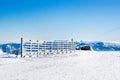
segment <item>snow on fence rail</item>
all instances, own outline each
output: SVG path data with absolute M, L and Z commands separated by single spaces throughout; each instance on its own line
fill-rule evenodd
M 46 41 L 40 42 L 37 40 L 34 42 L 31 40 L 24 42 L 22 38 L 21 39 L 21 57 L 23 57 L 30 56 L 28 57 L 37 56 L 38 58 L 39 55 L 52 54 L 60 54 L 67 53 L 71 53 L 76 50 L 76 41 L 75 43 L 72 38 L 71 41 L 65 40 L 60 40 L 50 41 Z

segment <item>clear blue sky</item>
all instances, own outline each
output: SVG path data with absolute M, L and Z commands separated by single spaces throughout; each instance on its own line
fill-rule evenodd
M 102 41 L 106 40 L 107 41 L 120 41 L 120 35 L 119 37 L 120 31 L 120 0 L 0 0 L 0 42 L 11 41 L 17 41 L 19 40 L 21 36 L 25 38 L 35 39 L 44 40 L 49 39 L 47 40 L 64 39 L 69 39 L 73 38 L 76 40 L 96 41 L 97 40 Z

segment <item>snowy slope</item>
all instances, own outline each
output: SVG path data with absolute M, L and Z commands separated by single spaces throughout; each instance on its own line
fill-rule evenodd
M 3 52 L 0 48 L 0 54 L 4 53 Z
M 4 52 L 0 49 L 0 58 L 16 58 L 18 56 L 14 54 L 9 54 Z
M 71 54 L 54 55 L 50 55 L 38 58 L 0 58 L 0 79 L 3 80 L 119 80 L 120 78 L 120 52 L 91 52 L 87 51 L 85 52 L 81 51 Z

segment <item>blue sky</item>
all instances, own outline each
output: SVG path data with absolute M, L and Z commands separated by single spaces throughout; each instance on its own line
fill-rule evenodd
M 19 41 L 21 36 L 25 38 L 33 39 L 46 40 L 66 39 L 70 39 L 73 38 L 78 41 L 80 40 L 93 41 L 120 41 L 120 36 L 119 38 L 120 30 L 120 1 L 118 0 L 0 0 L 0 42 L 13 41 Z

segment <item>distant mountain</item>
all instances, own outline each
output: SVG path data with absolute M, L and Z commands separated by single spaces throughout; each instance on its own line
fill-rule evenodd
M 120 51 L 120 43 L 116 42 L 107 42 L 97 41 L 91 42 L 83 41 L 79 41 L 81 42 L 77 42 L 76 45 L 77 49 L 79 47 L 86 46 L 90 46 L 94 49 L 92 50 L 99 51 Z
M 0 49 L 5 53 L 14 54 L 18 55 L 20 47 L 20 44 L 18 43 L 4 43 L 6 44 L 2 43 L 4 44 L 0 44 Z

